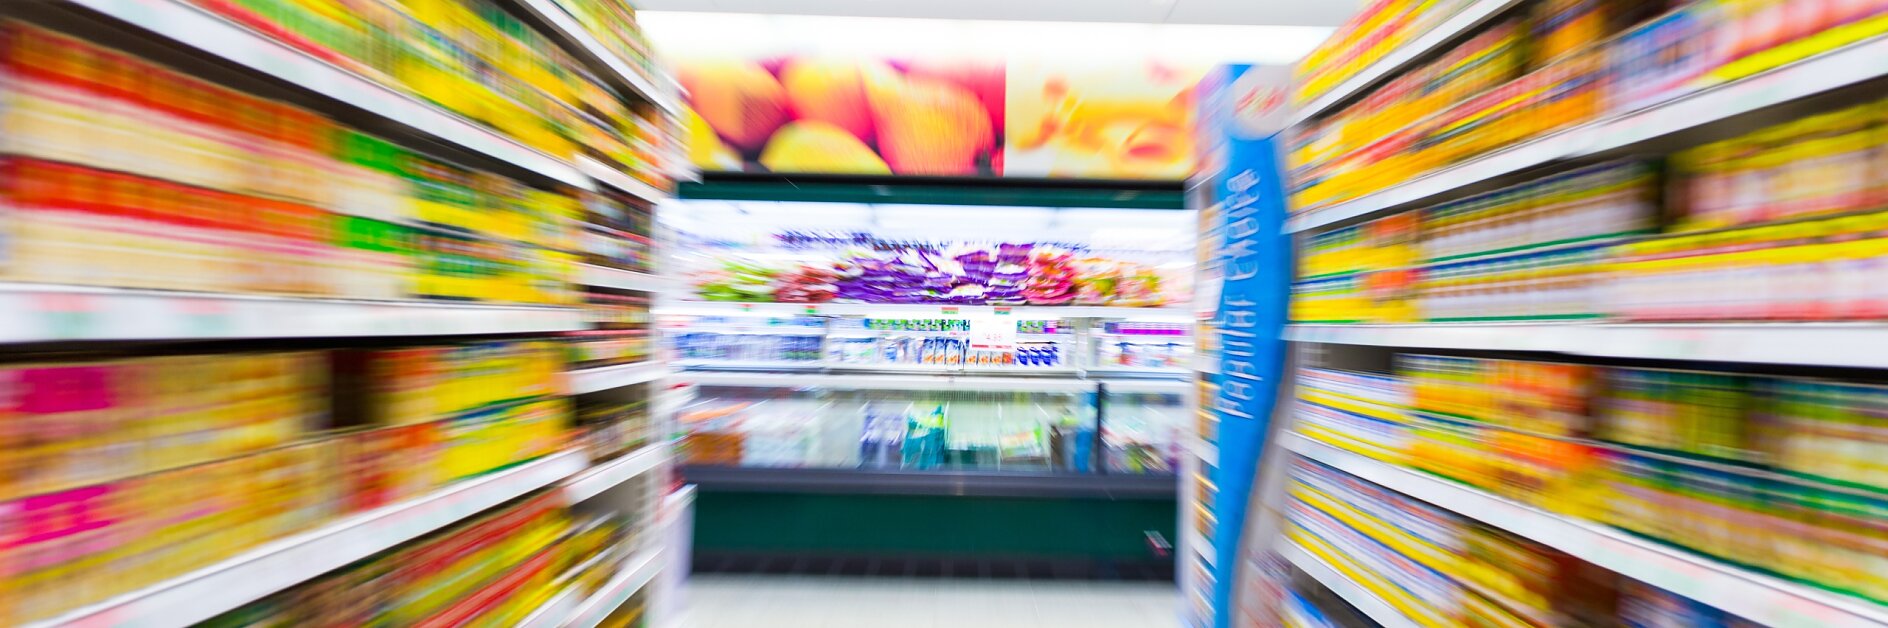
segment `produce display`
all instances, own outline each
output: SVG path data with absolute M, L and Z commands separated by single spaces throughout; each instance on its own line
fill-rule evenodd
M 417 154 L 293 106 L 231 90 L 125 53 L 35 26 L 9 21 L 0 62 L 14 82 L 4 116 L 8 175 L 1 193 L 9 200 L 8 251 L 0 263 L 0 275 L 9 280 L 123 287 L 380 298 L 427 298 L 568 304 L 577 199 L 564 191 L 535 189 L 495 174 L 471 171 Z
M 649 150 L 648 141 L 662 142 L 669 134 L 643 131 L 643 127 L 659 127 L 655 113 L 637 114 L 559 46 L 493 2 L 477 0 L 194 0 L 200 7 L 257 30 L 276 41 L 452 111 L 552 155 L 569 158 L 585 152 L 653 184 L 666 186 L 668 164 L 659 159 L 666 150 Z M 626 14 L 627 8 L 613 2 L 559 2 L 579 6 L 579 21 L 636 68 L 645 68 L 639 34 L 632 20 L 597 29 L 597 19 Z M 640 147 L 618 138 L 637 137 Z
M 1624 112 L 1772 68 L 1888 32 L 1888 3 L 1870 1 L 1793 3 L 1697 0 L 1690 2 L 1541 2 L 1532 14 L 1490 27 L 1462 46 L 1379 87 L 1355 103 L 1310 125 L 1294 140 L 1290 151 L 1292 208 L 1302 212 L 1354 199 L 1466 160 L 1607 114 Z M 1324 45 L 1331 50 L 1372 50 L 1378 37 L 1397 38 L 1396 20 L 1358 22 L 1359 30 L 1342 32 Z
M 732 257 L 722 260 L 720 268 L 699 274 L 692 282 L 703 300 L 812 303 L 930 303 L 960 305 L 1100 305 L 1158 307 L 1181 299 L 1165 287 L 1175 279 L 1150 265 L 1089 255 L 1056 246 L 1008 243 L 990 247 L 961 244 L 874 250 L 859 248 L 837 252 L 830 261 L 779 267 Z
M 204 627 L 401 625 L 406 626 L 516 625 L 552 596 L 569 587 L 584 595 L 595 591 L 624 563 L 635 543 L 630 523 L 619 517 L 585 517 L 565 508 L 555 495 L 543 494 L 491 511 L 419 540 L 206 622 Z
M 1888 599 L 1888 580 L 1868 566 L 1885 554 L 1880 530 L 1888 527 L 1888 475 L 1880 464 L 1883 454 L 1867 431 L 1888 396 L 1882 386 L 1829 380 L 1431 356 L 1403 356 L 1394 377 L 1314 369 L 1301 372 L 1297 431 L 1306 437 L 1378 459 L 1423 470 L 1548 510 L 1611 525 L 1741 565 L 1767 570 L 1814 585 L 1877 600 Z

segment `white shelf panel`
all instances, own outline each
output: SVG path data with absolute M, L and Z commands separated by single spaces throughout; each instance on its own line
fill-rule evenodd
M 613 389 L 656 380 L 666 376 L 672 372 L 667 363 L 653 361 L 600 367 L 565 372 L 567 394 L 581 394 Z
M 1203 463 L 1216 467 L 1218 466 L 1218 452 L 1217 445 L 1206 441 L 1196 436 L 1188 436 L 1185 440 L 1188 450 Z
M 0 283 L 0 343 L 89 340 L 154 340 L 467 335 L 553 332 L 585 329 L 581 312 L 573 308 L 495 305 L 448 302 L 347 300 L 104 288 L 47 284 Z
M 669 197 L 668 194 L 629 175 L 589 157 L 581 156 L 576 159 L 576 167 L 584 176 L 649 202 L 658 202 Z M 532 1 L 545 2 L 550 0 L 527 0 Z
M 1744 79 L 1718 85 L 1614 117 L 1581 125 L 1449 167 L 1356 199 L 1293 216 L 1287 223 L 1286 232 L 1297 232 L 1373 214 L 1437 196 L 1459 188 L 1566 159 L 1596 155 L 1842 87 L 1888 75 L 1888 37 L 1879 37 Z
M 28 626 L 105 626 L 132 625 L 142 628 L 184 627 L 192 625 L 401 544 L 541 488 L 547 487 L 585 468 L 581 453 L 566 452 L 485 476 L 456 483 L 424 497 L 350 516 L 307 532 L 270 542 L 231 558 L 159 584 Z
M 703 386 L 742 386 L 768 388 L 809 387 L 848 390 L 984 391 L 1023 392 L 1086 392 L 1094 390 L 1094 382 L 1071 379 L 1046 378 L 960 377 L 924 375 L 885 375 L 863 374 L 703 372 L 690 371 L 679 374 L 677 379 Z
M 1768 626 L 1794 627 L 1851 626 L 1888 626 L 1888 608 L 1755 572 L 1639 538 L 1617 530 L 1555 514 L 1444 480 L 1330 447 L 1293 434 L 1281 436 L 1285 448 L 1384 487 L 1552 547 L 1593 564 Z
M 1185 308 L 1151 308 L 1096 306 L 957 306 L 928 304 L 776 303 L 690 302 L 661 303 L 656 309 L 656 314 L 669 315 L 725 316 L 746 314 L 770 316 L 847 315 L 890 318 L 956 317 L 1006 314 L 1018 319 L 1093 318 L 1118 318 L 1149 321 L 1189 322 L 1193 319 Z
M 1867 323 L 1665 324 L 1590 324 L 1288 325 L 1285 337 L 1290 341 L 1393 347 L 1552 352 L 1586 356 L 1872 368 L 1888 368 L 1888 325 Z
M 1099 383 L 1105 384 L 1110 393 L 1147 393 L 1170 394 L 1184 394 L 1195 386 L 1191 381 L 1150 379 L 1102 379 Z
M 1513 6 L 1519 4 L 1521 0 L 1479 0 L 1439 23 L 1429 31 L 1387 53 L 1370 65 L 1294 112 L 1288 120 L 1288 126 L 1296 126 L 1330 109 L 1337 103 L 1373 86 L 1383 79 L 1406 70 L 1418 59 L 1440 48 L 1442 44 L 1479 27 Z
M 560 182 L 589 189 L 592 183 L 568 162 L 506 138 L 464 118 L 279 43 L 242 26 L 178 0 L 66 0 L 71 3 L 94 10 L 228 62 L 240 65 L 358 108 L 439 139 L 523 168 Z
M 660 559 L 663 549 L 649 549 L 638 553 L 630 558 L 620 571 L 597 592 L 584 601 L 573 614 L 571 620 L 563 625 L 567 628 L 594 628 L 599 625 L 653 579 L 662 566 Z
M 605 46 L 591 33 L 579 23 L 573 15 L 564 9 L 562 0 L 513 0 L 519 5 L 548 24 L 553 31 L 553 35 L 561 39 L 579 52 L 594 57 L 608 68 L 617 83 L 632 90 L 634 94 L 656 105 L 671 115 L 678 115 L 680 110 L 673 98 L 657 89 L 654 83 Z M 566 0 L 573 2 L 584 2 L 589 0 Z
M 674 284 L 666 278 L 652 274 L 610 268 L 583 263 L 579 268 L 578 284 L 589 286 L 650 292 L 662 292 L 670 290 Z
M 602 463 L 570 479 L 563 487 L 563 493 L 571 504 L 583 502 L 655 468 L 669 458 L 668 443 L 659 440 L 655 443 L 647 445 L 613 460 Z
M 1422 625 L 1414 621 L 1367 589 L 1331 567 L 1296 543 L 1288 540 L 1281 540 L 1277 549 L 1281 556 L 1385 628 L 1418 628 Z

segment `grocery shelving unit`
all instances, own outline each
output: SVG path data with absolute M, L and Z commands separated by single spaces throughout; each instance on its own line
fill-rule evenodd
M 34 627 L 124 625 L 155 627 L 193 625 L 419 539 L 526 496 L 554 492 L 570 505 L 627 502 L 616 490 L 640 479 L 667 478 L 672 464 L 668 428 L 659 426 L 650 444 L 593 466 L 586 452 L 566 450 L 446 485 L 422 496 L 347 516 L 291 536 L 271 540 L 227 559 L 120 596 L 27 624 Z M 30 283 L 0 283 L 0 344 L 95 348 L 113 346 L 83 343 L 357 339 L 455 339 L 589 330 L 583 308 L 456 301 L 385 300 L 197 292 Z M 297 49 L 185 0 L 60 0 L 36 6 L 67 27 L 142 33 L 174 58 L 194 57 L 221 76 L 237 71 L 326 114 L 362 122 L 372 130 L 458 158 L 471 156 L 475 167 L 519 175 L 533 184 L 554 184 L 592 191 L 610 186 L 651 204 L 669 193 L 589 158 L 555 156 L 515 140 L 463 116 Z M 574 20 L 558 0 L 517 0 L 511 5 L 551 28 L 547 34 L 632 98 L 675 116 L 682 110 L 664 80 L 652 80 L 628 66 Z M 652 534 L 602 590 L 586 598 L 559 594 L 523 623 L 547 626 L 596 626 L 636 594 L 661 596 L 648 586 L 658 571 L 677 569 L 662 544 L 670 535 Z M 670 368 L 661 360 L 570 371 L 563 394 L 575 396 L 641 385 L 662 386 Z M 582 264 L 574 284 L 653 294 L 666 289 L 668 281 L 655 275 Z M 664 427 L 693 389 L 665 389 L 651 393 L 651 423 Z M 665 495 L 653 495 L 644 511 L 675 507 Z M 64 13 L 108 20 L 69 21 Z
M 1349 200 L 1301 210 L 1286 221 L 1285 232 L 1295 234 L 1300 253 L 1311 236 L 1612 159 L 1649 154 L 1665 154 L 1723 138 L 1733 131 L 1823 112 L 1878 95 L 1888 75 L 1888 36 L 1878 35 L 1741 78 L 1682 89 L 1660 101 L 1603 116 L 1428 172 Z M 1888 606 L 1657 542 L 1615 528 L 1501 497 L 1468 485 L 1338 448 L 1294 432 L 1296 402 L 1279 402 L 1265 456 L 1268 461 L 1302 456 L 1379 486 L 1554 549 L 1601 568 L 1761 624 L 1777 626 L 1888 626 Z M 1878 323 L 1762 322 L 1639 323 L 1597 319 L 1569 322 L 1350 324 L 1291 324 L 1283 338 L 1295 345 L 1293 361 L 1355 369 L 1361 364 L 1378 365 L 1394 349 L 1437 351 L 1449 354 L 1520 353 L 1653 362 L 1669 368 L 1702 368 L 1697 363 L 1775 365 L 1791 368 L 1885 369 L 1888 328 Z M 1463 3 L 1458 11 L 1314 99 L 1288 118 L 1290 126 L 1303 128 L 1447 50 L 1522 3 L 1514 0 L 1477 0 Z M 1266 535 L 1248 540 L 1242 561 L 1256 564 L 1258 555 L 1273 552 L 1383 626 L 1410 626 L 1418 623 L 1298 543 L 1279 535 L 1281 477 L 1260 477 L 1252 498 L 1271 502 L 1265 514 L 1256 509 L 1244 525 Z M 1210 378 L 1216 365 L 1202 362 L 1198 370 Z

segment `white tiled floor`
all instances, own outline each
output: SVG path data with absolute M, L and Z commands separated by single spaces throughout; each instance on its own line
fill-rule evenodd
M 820 576 L 692 575 L 687 582 L 688 628 L 1140 628 L 1176 626 L 1178 608 L 1172 583 L 884 578 Z

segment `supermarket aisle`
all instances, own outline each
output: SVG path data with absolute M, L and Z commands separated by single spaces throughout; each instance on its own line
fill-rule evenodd
M 1086 628 L 1140 628 L 1176 625 L 1175 589 L 1171 583 L 875 578 L 742 575 L 691 575 L 689 583 L 689 628 L 941 628 L 967 626 L 986 628 L 1077 627 Z

